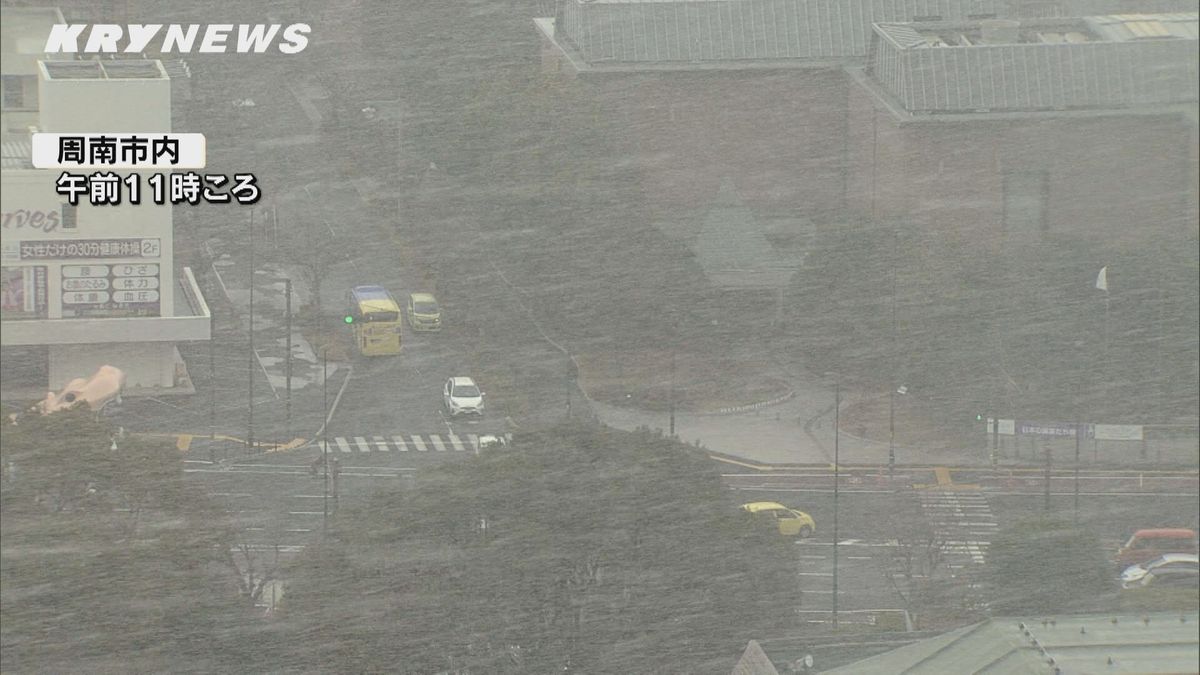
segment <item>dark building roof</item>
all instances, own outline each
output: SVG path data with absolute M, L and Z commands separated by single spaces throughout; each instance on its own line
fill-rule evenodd
M 594 67 L 621 64 L 631 67 L 671 64 L 683 67 L 721 63 L 772 62 L 782 66 L 795 65 L 797 60 L 838 61 L 861 61 L 869 54 L 873 24 L 921 21 L 967 21 L 994 18 L 1051 17 L 1108 14 L 1130 4 L 1117 0 L 826 0 L 559 0 L 553 27 L 556 42 L 570 50 L 580 63 Z M 1195 10 L 1194 0 L 1141 0 L 1135 4 L 1139 11 L 1166 12 Z

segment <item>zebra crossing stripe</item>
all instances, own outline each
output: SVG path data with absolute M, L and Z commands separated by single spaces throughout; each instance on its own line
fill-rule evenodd
M 480 438 L 477 434 L 466 434 L 459 436 L 453 433 L 442 434 L 412 435 L 406 440 L 405 436 L 395 435 L 390 437 L 378 436 L 336 437 L 328 441 L 317 441 L 313 444 L 323 452 L 331 452 L 338 450 L 344 453 L 358 452 L 367 453 L 374 451 L 389 452 L 394 448 L 401 452 L 407 452 L 411 449 L 421 452 L 435 451 L 444 452 L 450 450 L 461 452 L 472 450 L 477 454 L 481 451 Z M 991 514 L 956 514 L 934 514 L 932 521 L 943 526 L 974 526 L 997 527 L 996 523 L 968 520 L 973 516 L 986 517 Z M 511 434 L 505 434 L 505 439 L 511 439 Z

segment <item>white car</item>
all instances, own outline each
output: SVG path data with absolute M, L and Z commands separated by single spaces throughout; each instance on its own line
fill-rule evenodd
M 1169 580 L 1168 585 L 1175 581 L 1195 584 L 1197 578 L 1200 573 L 1200 557 L 1193 554 L 1181 554 L 1171 553 L 1147 562 L 1129 567 L 1121 575 L 1122 588 L 1129 589 L 1149 585 L 1157 580 Z
M 499 449 L 507 447 L 510 441 L 509 435 L 498 436 L 496 435 L 483 435 L 478 437 L 479 450 Z
M 484 395 L 471 377 L 449 377 L 444 386 L 443 397 L 445 406 L 452 417 L 462 414 L 473 414 L 482 416 L 484 408 Z

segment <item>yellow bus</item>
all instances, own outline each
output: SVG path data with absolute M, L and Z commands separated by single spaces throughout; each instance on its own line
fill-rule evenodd
M 345 318 L 345 322 L 350 325 L 355 341 L 356 349 L 364 356 L 392 355 L 401 353 L 401 336 L 402 310 L 395 298 L 385 288 L 378 286 L 356 286 L 349 293 L 349 312 Z

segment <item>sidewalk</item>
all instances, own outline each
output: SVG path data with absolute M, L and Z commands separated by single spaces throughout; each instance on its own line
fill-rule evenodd
M 675 413 L 675 430 L 680 439 L 690 444 L 698 442 L 706 449 L 761 464 L 833 464 L 835 453 L 834 414 L 834 391 L 815 383 L 793 382 L 794 396 L 785 402 L 746 413 L 723 415 Z M 933 451 L 897 446 L 895 452 L 897 465 L 921 465 L 990 466 L 990 456 L 985 450 Z M 592 409 L 601 421 L 616 428 L 632 430 L 642 427 L 669 432 L 668 413 L 632 410 L 592 401 Z M 854 437 L 843 430 L 836 439 L 838 461 L 843 465 L 864 464 L 887 464 L 889 452 L 888 444 Z M 848 402 L 843 398 L 843 409 Z
M 291 390 L 295 392 L 314 385 L 320 385 L 326 376 L 332 379 L 339 369 L 338 363 L 329 363 L 327 376 L 320 358 L 294 324 L 289 337 L 286 327 L 285 281 L 292 278 L 292 309 L 293 315 L 307 302 L 309 294 L 303 283 L 278 265 L 258 264 L 254 279 L 254 322 L 255 351 L 266 380 L 274 392 L 279 392 L 287 389 L 287 362 L 290 343 L 291 359 Z M 212 267 L 224 295 L 236 309 L 239 320 L 246 331 L 250 330 L 250 300 L 248 259 L 244 256 L 234 257 L 228 252 L 221 251 L 218 247 L 224 247 L 218 240 L 209 244 L 216 258 Z
M 690 444 L 700 443 L 706 449 L 755 463 L 774 465 L 799 464 L 833 464 L 835 443 L 834 424 L 834 392 L 818 383 L 792 382 L 796 394 L 788 401 L 746 413 L 723 415 L 675 413 L 675 431 L 681 440 Z M 1143 442 L 1085 441 L 1079 445 L 1080 465 L 1087 467 L 1194 467 L 1199 453 L 1195 440 L 1181 439 Z M 1061 467 L 1073 464 L 1076 448 L 1074 438 L 1000 437 L 995 459 L 997 467 L 1042 466 L 1048 450 L 1053 465 Z M 986 467 L 992 466 L 991 444 L 986 442 L 981 430 L 977 447 L 938 450 L 896 444 L 895 465 Z M 627 431 L 642 427 L 669 432 L 669 415 L 664 412 L 647 412 L 591 401 L 591 408 L 601 422 Z M 889 459 L 889 442 L 852 436 L 844 426 L 837 436 L 837 456 L 842 465 L 868 464 L 885 465 Z M 842 408 L 843 412 L 854 395 L 843 392 Z

